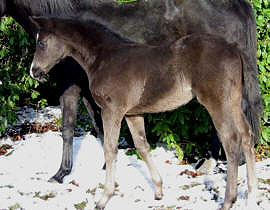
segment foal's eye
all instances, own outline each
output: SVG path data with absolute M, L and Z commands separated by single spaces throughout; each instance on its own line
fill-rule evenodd
M 42 41 L 39 41 L 38 44 L 40 47 L 45 48 L 46 47 L 46 43 Z

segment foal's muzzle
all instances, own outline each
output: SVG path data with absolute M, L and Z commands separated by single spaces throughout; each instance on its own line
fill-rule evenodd
M 36 67 L 31 67 L 30 72 L 30 74 L 32 78 L 37 80 L 41 82 L 43 82 L 47 79 L 45 79 L 46 75 L 44 71 L 40 68 Z

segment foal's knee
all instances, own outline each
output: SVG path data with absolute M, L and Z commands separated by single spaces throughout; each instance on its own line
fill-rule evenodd
M 227 160 L 230 162 L 238 162 L 240 157 L 240 152 L 241 138 L 239 133 L 237 132 L 229 132 L 231 133 L 227 133 L 225 137 L 222 139 L 222 143 L 225 151 Z
M 118 152 L 118 148 L 116 143 L 116 145 L 108 144 L 105 143 L 103 146 L 104 149 L 105 161 L 113 161 L 115 158 Z
M 136 148 L 142 156 L 143 156 L 149 153 L 150 149 L 150 146 L 147 141 L 146 137 L 141 136 L 140 135 L 134 143 Z
M 247 131 L 249 132 L 242 133 L 242 143 L 241 141 L 243 148 L 247 148 L 247 149 L 252 147 L 254 146 L 254 142 L 252 140 L 252 133 L 251 131 Z

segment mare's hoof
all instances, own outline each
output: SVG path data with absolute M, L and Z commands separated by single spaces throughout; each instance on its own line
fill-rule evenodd
M 102 170 L 106 170 L 106 164 L 105 162 L 102 168 Z
M 53 183 L 58 183 L 62 184 L 63 183 L 63 179 L 58 178 L 54 176 L 55 177 L 50 178 L 48 181 L 48 182 Z

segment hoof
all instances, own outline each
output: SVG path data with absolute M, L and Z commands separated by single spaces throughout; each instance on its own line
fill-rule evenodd
M 156 193 L 155 196 L 155 200 L 162 200 L 163 196 L 163 194 L 161 193 Z
M 228 210 L 232 207 L 232 203 L 225 203 L 227 204 L 224 203 L 221 208 L 220 210 Z
M 53 183 L 58 183 L 62 184 L 63 183 L 63 179 L 58 179 L 57 177 L 53 177 L 49 179 L 48 182 Z
M 102 170 L 106 170 L 106 164 L 105 162 L 102 168 Z
M 105 207 L 102 207 L 98 205 L 95 207 L 95 210 L 104 210 Z

